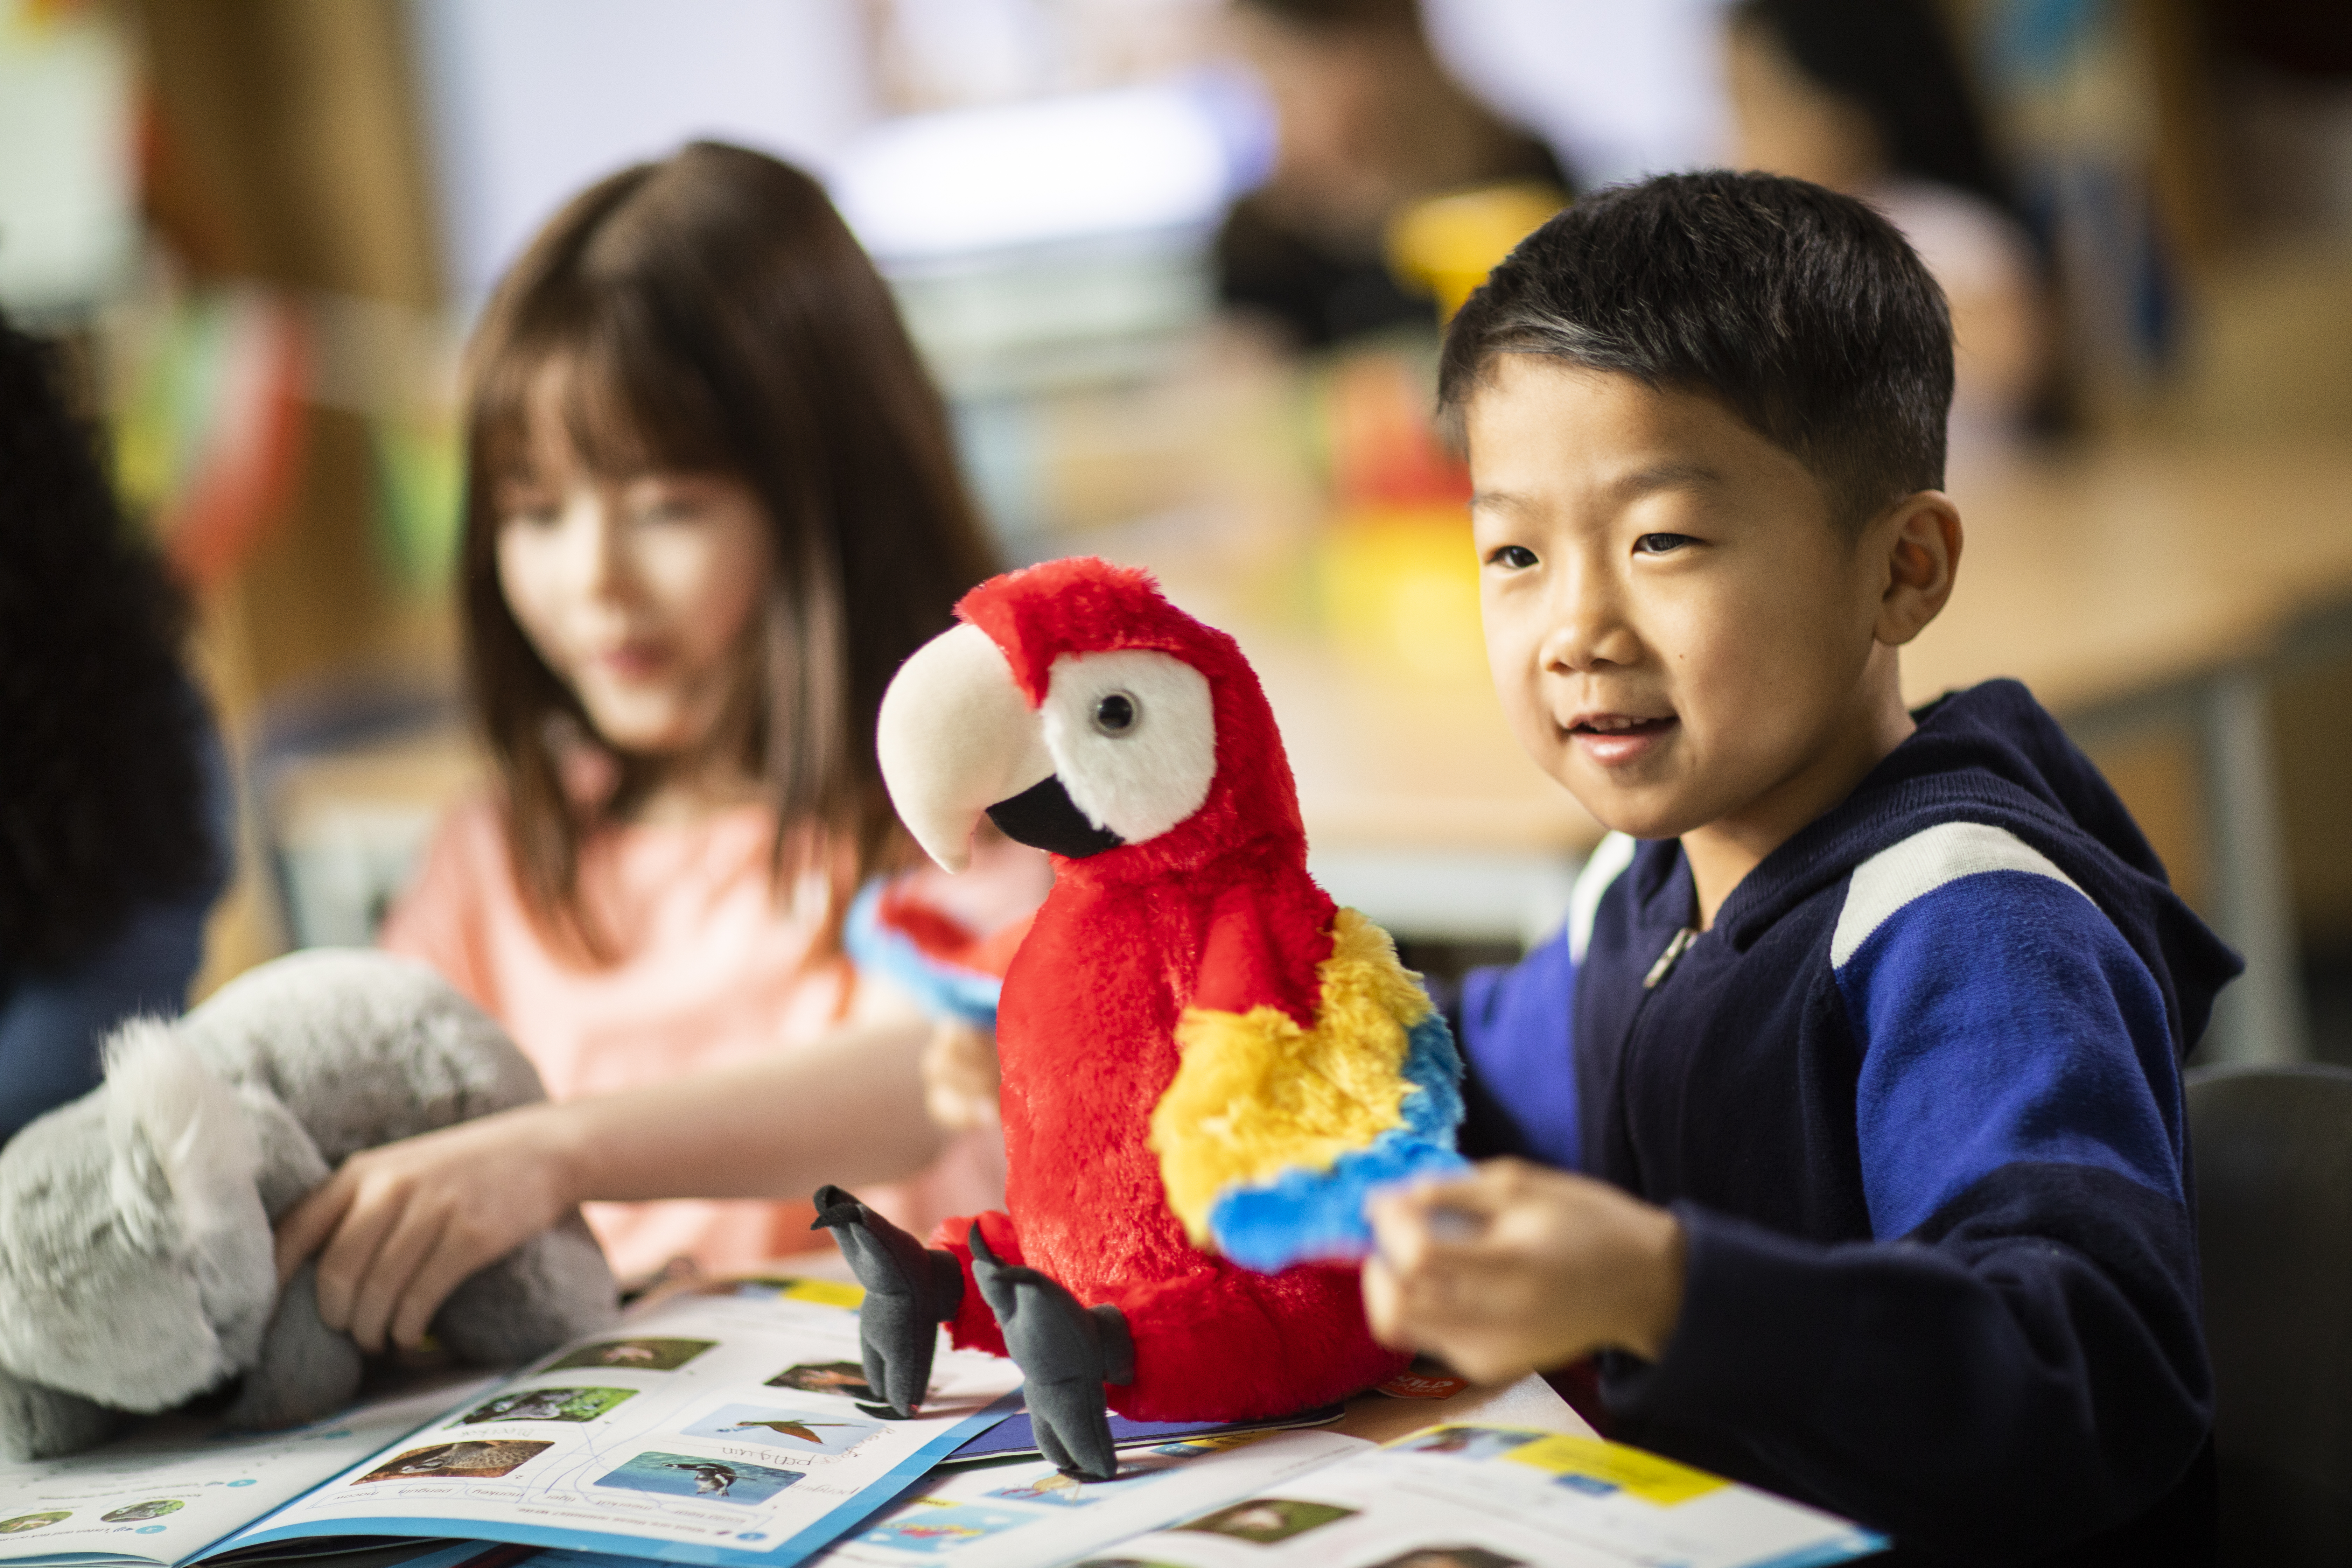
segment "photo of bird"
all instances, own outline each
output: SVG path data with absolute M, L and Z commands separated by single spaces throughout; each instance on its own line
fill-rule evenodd
M 730 1423 L 730 1428 L 758 1427 L 814 1445 L 822 1446 L 825 1441 L 813 1427 L 845 1427 L 853 1424 L 837 1422 L 804 1421 L 780 1419 L 750 1419 Z
M 725 1496 L 739 1479 L 737 1473 L 730 1466 L 715 1462 L 674 1463 L 669 1468 L 687 1471 L 694 1476 L 696 1492 L 699 1495 Z

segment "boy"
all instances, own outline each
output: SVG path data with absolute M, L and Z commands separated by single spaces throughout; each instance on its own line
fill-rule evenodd
M 1514 970 L 1471 976 L 1458 1019 L 1472 1079 L 1468 1152 L 1528 1155 L 1384 1201 L 1365 1292 L 1376 1330 L 1485 1377 L 1602 1352 L 1600 1393 L 1615 1436 L 1864 1521 L 1918 1562 L 2210 1561 L 2209 1410 L 2178 1066 L 2238 961 L 2180 904 L 2122 805 L 2021 686 L 1994 681 L 1906 713 L 1896 658 L 1950 595 L 1963 532 L 1941 479 L 1953 356 L 1943 299 L 1899 234 L 1864 205 L 1792 179 L 1719 173 L 1664 177 L 1601 195 L 1550 220 L 1500 266 L 1448 331 L 1439 398 L 1467 440 L 1492 674 L 1521 743 L 1613 832 L 1580 880 L 1569 931 Z

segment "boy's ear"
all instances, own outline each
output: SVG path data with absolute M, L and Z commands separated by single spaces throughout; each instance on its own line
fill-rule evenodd
M 1936 617 L 1950 596 L 1965 540 L 1958 510 L 1947 494 L 1939 490 L 1921 490 L 1896 503 L 1870 528 L 1867 536 L 1886 565 L 1884 586 L 1874 630 L 1874 641 L 1896 647 L 1909 642 Z

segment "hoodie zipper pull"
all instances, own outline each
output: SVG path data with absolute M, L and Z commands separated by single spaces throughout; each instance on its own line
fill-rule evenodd
M 1644 991 L 1654 989 L 1660 984 L 1700 933 L 1696 927 L 1685 926 L 1678 930 L 1647 973 L 1643 983 Z

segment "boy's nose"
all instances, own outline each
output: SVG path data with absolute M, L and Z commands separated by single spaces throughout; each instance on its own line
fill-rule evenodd
M 1622 620 L 1599 605 L 1580 606 L 1553 621 L 1538 650 L 1544 670 L 1562 673 L 1589 671 L 1601 667 L 1630 665 L 1638 656 L 1639 644 Z

